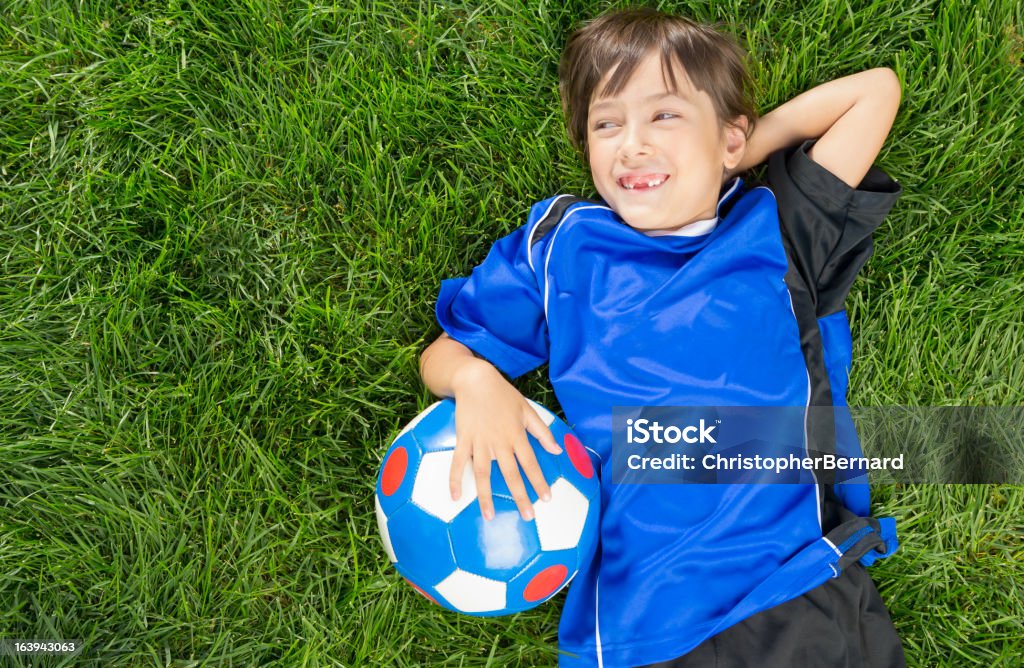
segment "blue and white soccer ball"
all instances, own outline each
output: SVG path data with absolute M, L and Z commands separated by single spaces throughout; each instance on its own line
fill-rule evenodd
M 551 491 L 551 501 L 541 502 L 523 475 L 529 497 L 534 504 L 535 520 L 526 522 L 521 517 L 496 462 L 492 463 L 491 483 L 495 517 L 487 522 L 481 514 L 471 465 L 465 469 L 460 500 L 452 501 L 449 490 L 449 475 L 455 448 L 454 401 L 443 399 L 422 412 L 397 436 L 383 459 L 375 494 L 377 521 L 387 555 L 399 573 L 427 598 L 451 610 L 477 616 L 492 616 L 516 613 L 539 605 L 564 587 L 591 556 L 597 541 L 600 487 L 590 457 L 567 425 L 537 403 L 530 402 L 564 450 L 557 456 L 545 451 L 532 436 L 527 435 Z

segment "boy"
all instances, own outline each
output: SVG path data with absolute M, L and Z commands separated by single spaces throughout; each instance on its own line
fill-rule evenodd
M 562 196 L 535 204 L 524 227 L 498 241 L 471 277 L 443 282 L 436 312 L 445 333 L 422 353 L 421 374 L 433 393 L 456 398 L 457 447 L 451 474 L 452 495 L 458 497 L 466 466 L 471 464 L 485 520 L 493 517 L 488 475 L 496 459 L 525 521 L 534 517 L 519 466 L 542 501 L 550 496 L 523 429 L 553 453 L 560 450 L 543 423 L 508 381 L 547 361 L 551 382 L 568 421 L 591 452 L 602 478 L 601 536 L 596 556 L 576 576 L 567 595 L 559 630 L 560 666 L 903 666 L 901 643 L 864 567 L 896 549 L 893 521 L 869 518 L 866 485 L 813 485 L 615 485 L 610 478 L 612 406 L 802 406 L 806 412 L 804 437 L 808 451 L 834 451 L 840 425 L 821 421 L 808 407 L 845 404 L 849 333 L 842 303 L 856 273 L 871 251 L 870 235 L 899 195 L 899 186 L 872 165 L 895 117 L 901 90 L 891 69 L 871 70 L 829 82 L 791 100 L 755 123 L 742 50 L 707 26 L 648 10 L 607 13 L 570 37 L 560 65 L 560 89 L 570 137 L 588 161 L 600 203 Z M 746 188 L 735 175 L 769 158 L 769 188 Z

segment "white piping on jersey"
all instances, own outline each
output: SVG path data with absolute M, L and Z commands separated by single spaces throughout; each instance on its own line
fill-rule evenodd
M 603 668 L 603 653 L 599 627 L 599 616 L 598 612 L 599 594 L 599 572 L 595 582 L 595 645 L 598 664 L 598 668 Z
M 805 410 L 803 422 L 805 453 L 807 457 L 810 457 L 809 444 L 808 423 L 809 409 L 811 398 L 811 384 L 810 375 L 805 363 L 805 373 L 807 377 L 807 401 L 805 405 Z M 817 519 L 819 526 L 819 531 L 823 533 L 823 526 L 821 514 L 821 484 L 817 476 L 816 471 L 812 468 L 811 472 L 815 480 L 816 510 Z M 790 307 L 796 321 L 795 311 L 792 306 L 792 297 L 790 293 Z M 787 293 L 789 292 L 787 285 Z
M 836 545 L 825 536 L 821 537 L 831 548 L 839 557 L 843 557 L 843 553 L 838 549 Z
M 811 380 L 809 371 L 805 362 L 804 367 L 807 380 L 807 388 L 806 392 L 807 396 L 803 420 L 804 444 L 806 457 L 810 457 L 809 445 L 808 424 L 809 409 L 811 402 Z M 816 513 L 817 520 L 819 527 L 819 531 L 823 533 L 823 526 L 821 514 L 821 484 L 814 469 L 812 469 L 812 475 L 815 479 Z M 787 284 L 783 280 L 789 299 L 789 306 L 794 318 L 794 322 L 799 326 L 793 305 L 792 295 Z M 763 186 L 759 186 L 750 190 L 764 189 L 771 194 L 773 200 L 777 201 L 774 194 L 769 188 Z
M 595 616 L 594 620 L 595 636 L 595 644 L 598 668 L 603 668 L 603 652 L 599 626 L 599 615 L 598 611 L 599 599 L 599 574 L 595 582 Z M 557 200 L 569 195 L 560 195 L 552 200 L 547 209 L 530 231 L 527 240 L 527 255 L 530 268 L 535 272 L 533 264 L 531 249 L 534 235 L 538 226 L 544 221 Z M 545 284 L 544 299 L 544 311 L 546 320 L 548 313 L 548 293 L 549 282 L 547 274 L 551 254 L 556 236 L 563 226 L 559 224 L 553 235 L 545 258 L 544 271 Z M 572 209 L 565 213 L 560 222 L 564 222 L 567 218 L 578 211 L 590 209 L 602 209 L 611 210 L 608 206 L 592 205 Z M 586 450 L 594 454 L 603 465 L 603 460 L 598 452 L 588 447 L 584 446 Z
M 728 190 L 720 198 L 716 206 L 716 218 L 719 214 L 719 210 L 723 202 L 730 197 L 731 194 L 739 187 L 741 180 L 737 177 L 735 177 L 732 182 L 732 184 Z M 757 189 L 756 187 L 752 189 Z
M 587 210 L 596 209 L 611 210 L 609 207 L 600 205 L 591 205 L 572 208 L 562 216 L 562 223 L 557 226 L 553 235 L 545 258 L 544 269 L 544 281 L 545 279 L 543 302 L 544 300 L 544 310 L 545 320 L 548 320 L 548 299 L 550 283 L 548 275 L 548 268 L 552 252 L 558 233 L 565 227 L 564 223 L 569 217 L 578 212 Z
M 527 257 L 530 268 L 535 271 L 530 250 L 533 243 L 533 237 L 538 226 L 546 219 L 556 202 L 560 199 L 571 196 L 567 194 L 565 194 L 554 197 L 543 214 L 534 225 L 529 234 L 527 240 Z

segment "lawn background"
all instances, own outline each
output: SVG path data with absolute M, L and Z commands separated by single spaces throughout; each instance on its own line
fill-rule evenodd
M 403 424 L 433 400 L 417 378 L 417 354 L 438 332 L 431 312 L 440 279 L 469 272 L 494 239 L 521 224 L 530 203 L 558 192 L 591 194 L 585 169 L 565 140 L 556 95 L 557 54 L 573 27 L 608 3 L 428 2 L 59 2 L 0 0 L 0 620 L 0 638 L 82 639 L 87 650 L 75 659 L 36 661 L 38 665 L 169 666 L 548 666 L 556 663 L 557 602 L 509 619 L 482 620 L 449 614 L 419 598 L 389 567 L 377 536 L 371 495 L 380 456 Z M 721 21 L 750 49 L 763 112 L 815 84 L 869 67 L 893 66 L 904 83 L 904 103 L 878 163 L 904 185 L 904 195 L 876 236 L 876 251 L 847 302 L 855 336 L 850 405 L 1021 405 L 1024 398 L 1024 160 L 1024 10 L 1019 2 L 729 2 L 661 3 L 700 20 Z M 1011 486 L 919 486 L 877 487 L 874 511 L 897 518 L 903 547 L 872 570 L 899 629 L 910 666 L 1020 666 L 1024 659 L 1024 491 Z M 555 406 L 541 371 L 517 383 L 526 394 Z

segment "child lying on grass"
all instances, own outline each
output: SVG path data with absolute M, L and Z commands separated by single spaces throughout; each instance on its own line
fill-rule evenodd
M 802 484 L 782 485 L 615 485 L 610 471 L 612 406 L 827 406 L 845 403 L 850 336 L 843 303 L 854 277 L 871 252 L 871 235 L 899 196 L 900 186 L 872 165 L 893 123 L 900 97 L 900 84 L 891 69 L 874 69 L 838 79 L 801 94 L 758 120 L 752 108 L 743 51 L 710 27 L 647 9 L 608 13 L 574 33 L 560 63 L 560 89 L 570 137 L 588 162 L 600 202 L 562 195 L 535 204 L 524 226 L 498 241 L 470 277 L 443 282 L 436 313 L 444 332 L 421 356 L 421 376 L 435 395 L 455 397 L 458 443 L 451 473 L 451 494 L 459 496 L 464 469 L 471 464 L 484 518 L 493 517 L 488 474 L 496 460 L 526 521 L 534 514 L 519 467 L 541 500 L 550 494 L 524 433 L 529 431 L 551 452 L 559 451 L 547 428 L 509 381 L 547 362 L 550 381 L 568 421 L 589 449 L 602 478 L 601 545 L 570 586 L 559 628 L 560 666 L 904 666 L 901 644 L 865 567 L 897 547 L 892 520 L 870 518 L 867 485 Z M 807 452 L 835 452 L 836 431 L 815 423 L 808 410 L 804 436 Z M 749 187 L 737 175 L 768 159 L 767 186 Z

